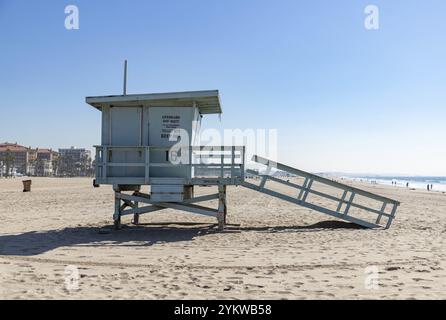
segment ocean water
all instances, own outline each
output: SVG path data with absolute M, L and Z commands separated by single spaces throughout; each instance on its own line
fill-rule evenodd
M 352 180 L 392 186 L 392 182 L 397 183 L 393 185 L 396 187 L 402 187 L 406 188 L 406 184 L 409 183 L 409 188 L 411 188 L 427 190 L 427 184 L 432 185 L 432 191 L 446 192 L 446 176 L 381 176 L 344 176 L 341 178 Z

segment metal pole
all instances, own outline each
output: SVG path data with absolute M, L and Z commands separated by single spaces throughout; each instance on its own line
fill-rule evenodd
M 123 95 L 126 95 L 127 83 L 127 60 L 125 60 L 124 65 L 124 80 L 123 91 Z

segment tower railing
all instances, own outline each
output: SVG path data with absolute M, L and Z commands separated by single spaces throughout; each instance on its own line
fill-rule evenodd
M 97 184 L 133 184 L 137 185 L 150 184 L 156 168 L 186 168 L 186 174 L 176 178 L 182 178 L 184 184 L 240 184 L 244 181 L 245 163 L 245 146 L 189 146 L 176 148 L 152 146 L 115 146 L 101 145 L 96 147 L 95 175 Z M 124 170 L 117 170 L 112 168 L 124 168 L 132 174 L 126 174 Z M 151 158 L 156 154 L 156 160 Z

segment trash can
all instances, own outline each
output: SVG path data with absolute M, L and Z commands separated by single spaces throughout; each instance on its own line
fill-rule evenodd
M 30 192 L 31 190 L 31 184 L 32 180 L 24 180 L 22 181 L 23 183 L 23 192 Z

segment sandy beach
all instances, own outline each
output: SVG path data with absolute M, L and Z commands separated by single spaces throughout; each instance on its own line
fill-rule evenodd
M 92 187 L 91 178 L 33 178 L 32 192 L 23 194 L 21 179 L 0 179 L 0 298 L 9 299 L 265 299 L 446 299 L 446 194 L 386 186 L 355 183 L 355 186 L 401 201 L 395 221 L 389 230 L 368 230 L 292 204 L 240 187 L 228 187 L 228 227 L 223 233 L 215 229 L 215 219 L 169 210 L 141 216 L 141 225 L 135 226 L 130 223 L 131 217 L 123 217 L 124 229 L 117 231 L 112 230 L 113 192 L 110 186 Z M 66 284 L 66 266 L 79 271 L 78 289 L 68 290 Z M 368 288 L 365 283 L 369 268 L 378 270 L 378 288 Z M 214 192 L 213 188 L 196 188 L 197 195 Z

